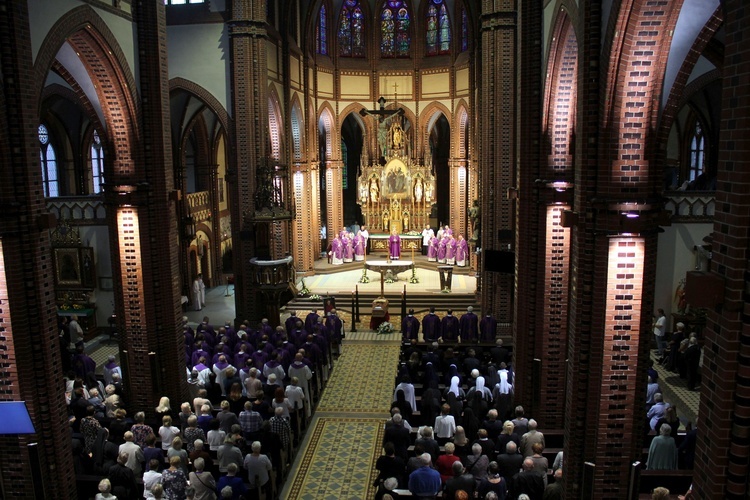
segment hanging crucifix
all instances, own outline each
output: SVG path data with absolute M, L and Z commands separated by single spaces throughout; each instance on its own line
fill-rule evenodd
M 385 104 L 387 100 L 381 96 L 378 101 L 380 108 L 378 109 L 369 110 L 362 108 L 359 113 L 363 116 L 369 115 L 375 117 L 378 122 L 378 145 L 382 160 L 387 156 L 388 142 L 388 122 L 396 116 L 400 116 L 404 114 L 403 108 L 401 108 L 390 110 L 385 109 Z

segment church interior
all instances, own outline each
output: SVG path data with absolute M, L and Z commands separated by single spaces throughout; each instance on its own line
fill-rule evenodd
M 564 453 L 561 499 L 635 499 L 660 486 L 701 499 L 747 499 L 750 495 L 750 314 L 750 9 L 742 0 L 0 0 L 0 404 L 24 401 L 34 432 L 0 431 L 0 498 L 94 498 L 74 461 L 74 420 L 64 387 L 72 351 L 61 339 L 61 325 L 77 319 L 86 351 L 118 360 L 129 417 L 141 410 L 153 421 L 161 397 L 168 397 L 174 410 L 191 398 L 185 324 L 198 329 L 205 315 L 216 324 L 283 327 L 291 312 L 326 311 L 335 303 L 346 332 L 334 360 L 319 367 L 313 413 L 296 429 L 294 451 L 271 498 L 373 498 L 383 435 L 404 353 L 400 328 L 409 308 L 421 320 L 433 306 L 441 316 L 470 309 L 497 322 L 489 342 L 475 346 L 487 354 L 498 338 L 512 351 L 513 400 L 551 436 L 547 446 Z M 650 367 L 658 359 L 654 325 L 662 308 L 668 338 L 682 325 L 702 349 L 697 388 L 659 366 L 660 382 L 686 423 L 696 428 L 693 467 L 648 471 L 644 435 Z M 378 329 L 385 319 L 395 326 L 390 336 Z M 416 345 L 427 350 L 421 332 Z

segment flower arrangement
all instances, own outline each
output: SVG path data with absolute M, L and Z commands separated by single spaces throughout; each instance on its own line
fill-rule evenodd
M 392 334 L 395 330 L 393 325 L 389 322 L 383 322 L 378 326 L 377 330 L 377 334 L 381 335 L 382 334 Z
M 368 283 L 370 282 L 370 278 L 367 275 L 367 268 L 364 268 L 363 271 L 362 275 L 359 281 L 361 283 Z
M 302 297 L 306 296 L 310 294 L 310 291 L 306 286 L 303 278 L 301 281 L 301 289 L 298 293 L 298 295 Z
M 322 299 L 323 298 L 319 295 L 317 294 L 313 294 L 309 296 L 309 299 L 313 301 L 321 301 Z

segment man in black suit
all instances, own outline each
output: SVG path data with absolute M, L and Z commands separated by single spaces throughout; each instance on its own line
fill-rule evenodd
M 490 349 L 490 354 L 494 363 L 499 366 L 500 363 L 508 363 L 508 358 L 509 350 L 503 346 L 503 339 L 496 339 L 496 346 Z
M 513 499 L 522 494 L 527 494 L 531 500 L 543 500 L 545 486 L 543 478 L 538 472 L 534 470 L 534 461 L 530 458 L 525 458 L 522 464 L 522 470 L 513 477 L 512 483 Z
M 405 462 L 408 458 L 408 448 L 411 443 L 410 432 L 403 424 L 403 417 L 398 413 L 392 417 L 392 424 L 385 430 L 383 443 L 392 442 L 394 447 L 396 456 L 401 457 Z
M 452 466 L 454 477 L 447 480 L 445 484 L 445 488 L 443 498 L 454 499 L 457 491 L 462 490 L 469 494 L 469 498 L 473 498 L 476 483 L 472 474 L 466 473 L 466 469 L 460 461 L 455 461 Z
M 512 441 L 509 441 L 506 446 L 505 453 L 499 454 L 496 460 L 499 468 L 499 472 L 505 479 L 507 485 L 511 486 L 511 482 L 514 475 L 520 471 L 524 458 L 518 451 L 516 443 Z

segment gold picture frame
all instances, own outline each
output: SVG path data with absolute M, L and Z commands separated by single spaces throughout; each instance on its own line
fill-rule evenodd
M 80 258 L 79 247 L 58 247 L 53 249 L 54 255 L 55 273 L 56 285 L 71 286 L 77 287 L 82 285 L 81 262 Z

